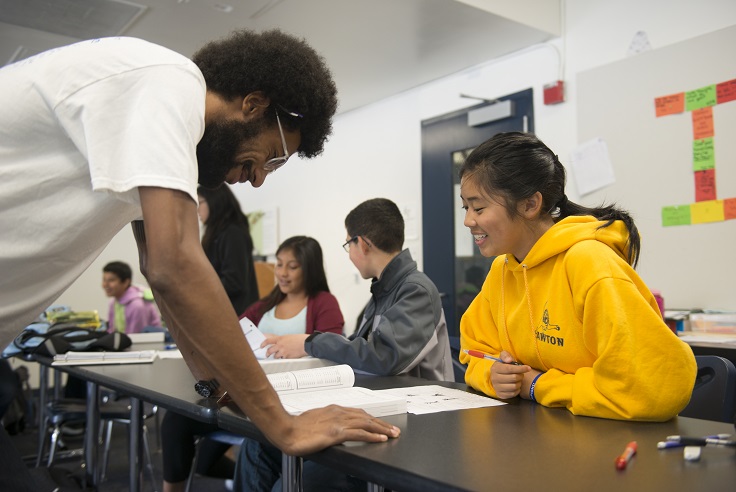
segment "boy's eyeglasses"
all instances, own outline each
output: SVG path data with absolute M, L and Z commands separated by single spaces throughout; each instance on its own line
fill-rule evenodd
M 358 242 L 357 241 L 359 237 L 358 235 L 352 237 L 342 245 L 344 250 L 349 253 L 349 248 L 350 243 L 354 242 Z

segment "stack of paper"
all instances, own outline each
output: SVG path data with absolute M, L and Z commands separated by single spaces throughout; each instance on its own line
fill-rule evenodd
M 124 364 L 141 363 L 151 363 L 155 360 L 157 353 L 155 350 L 146 350 L 142 351 L 101 352 L 78 352 L 72 351 L 62 354 L 55 355 L 51 366 L 76 365 Z

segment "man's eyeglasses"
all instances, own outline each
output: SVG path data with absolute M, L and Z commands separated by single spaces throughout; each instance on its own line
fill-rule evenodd
M 290 156 L 287 146 L 282 126 L 280 122 L 279 113 L 278 109 L 275 108 L 277 124 L 281 138 L 283 147 L 284 155 L 270 159 L 264 164 L 263 169 L 270 173 L 275 171 L 285 164 Z M 290 116 L 301 118 L 304 116 L 300 114 L 281 109 Z
M 350 238 L 350 239 L 343 244 L 343 249 L 347 252 L 349 253 L 350 243 L 355 242 L 357 242 L 359 236 L 357 235 Z

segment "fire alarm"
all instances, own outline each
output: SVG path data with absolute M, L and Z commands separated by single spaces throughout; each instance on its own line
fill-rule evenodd
M 564 83 L 562 80 L 558 80 L 552 83 L 544 85 L 544 104 L 547 105 L 557 104 L 563 102 L 564 102 Z

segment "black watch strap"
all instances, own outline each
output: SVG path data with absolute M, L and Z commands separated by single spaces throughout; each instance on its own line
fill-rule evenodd
M 305 340 L 305 344 L 313 341 L 317 336 L 322 334 L 322 332 L 316 331 L 315 331 L 309 335 L 308 336 Z
M 210 380 L 201 380 L 195 383 L 194 387 L 196 392 L 201 396 L 205 398 L 208 398 L 216 395 L 219 385 L 216 379 L 212 379 Z

